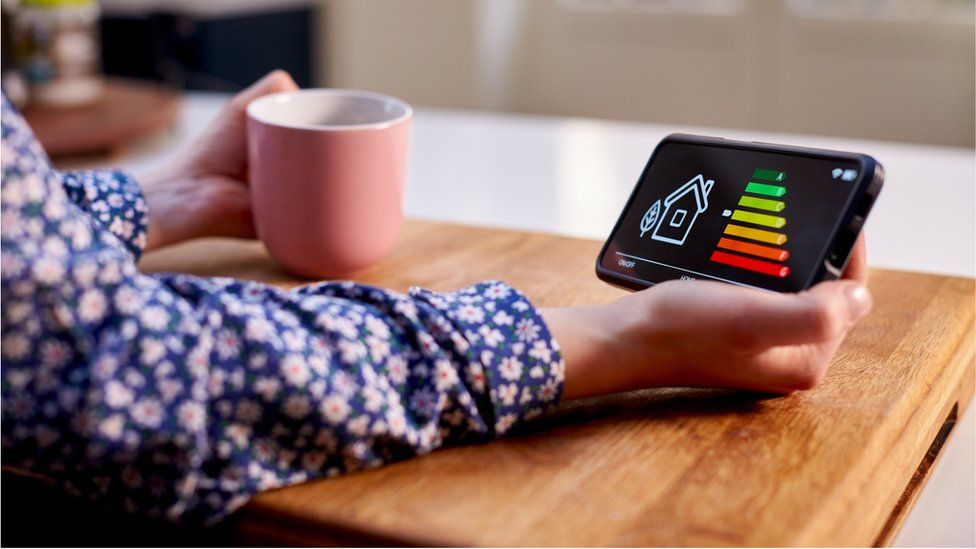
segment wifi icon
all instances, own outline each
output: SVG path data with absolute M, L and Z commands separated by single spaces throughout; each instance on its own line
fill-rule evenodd
M 834 168 L 831 173 L 834 179 L 837 179 L 841 177 L 844 171 L 843 169 L 839 168 Z

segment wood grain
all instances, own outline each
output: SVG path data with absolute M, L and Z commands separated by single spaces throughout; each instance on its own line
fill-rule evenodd
M 258 496 L 229 523 L 245 538 L 271 543 L 383 543 L 473 545 L 865 545 L 890 541 L 913 498 L 909 485 L 918 470 L 914 491 L 924 480 L 926 453 L 953 408 L 960 414 L 974 393 L 974 280 L 877 270 L 869 278 L 876 305 L 873 313 L 854 330 L 840 350 L 823 384 L 815 390 L 780 398 L 730 391 L 687 389 L 651 390 L 569 403 L 506 438 L 486 444 L 441 450 L 428 456 L 370 471 L 278 490 Z M 413 284 L 444 291 L 488 278 L 501 278 L 525 291 L 539 307 L 605 303 L 623 294 L 597 280 L 592 268 L 600 243 L 552 236 L 409 221 L 394 254 L 354 279 L 403 291 Z M 302 283 L 274 266 L 259 244 L 204 240 L 146 256 L 144 269 L 243 277 L 290 287 Z

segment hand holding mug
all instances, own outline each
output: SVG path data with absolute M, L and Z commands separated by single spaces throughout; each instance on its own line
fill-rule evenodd
M 297 85 L 287 73 L 281 70 L 272 72 L 234 97 L 224 107 L 199 138 L 174 162 L 159 170 L 138 176 L 149 208 L 147 251 L 194 238 L 213 236 L 240 238 L 254 238 L 256 234 L 252 218 L 251 195 L 248 186 L 248 171 L 246 122 L 246 110 L 251 101 L 269 94 L 298 90 Z
M 275 259 L 295 273 L 311 277 L 342 276 L 374 263 L 391 249 L 402 223 L 402 209 L 412 111 L 409 105 L 389 96 L 352 90 L 300 90 L 287 73 L 276 70 L 234 97 L 202 134 L 171 166 L 139 177 L 150 209 L 147 251 L 198 237 L 214 236 L 244 238 L 259 236 Z

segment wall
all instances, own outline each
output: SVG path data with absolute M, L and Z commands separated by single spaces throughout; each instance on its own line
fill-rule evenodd
M 375 0 L 325 0 L 323 70 L 329 85 L 363 87 L 392 93 L 420 105 L 499 110 L 859 137 L 973 147 L 976 136 L 973 3 L 962 0 L 919 0 L 858 3 L 805 0 L 702 0 L 695 2 L 671 2 L 667 0 L 425 0 L 400 3 Z M 814 10 L 821 5 L 838 9 Z

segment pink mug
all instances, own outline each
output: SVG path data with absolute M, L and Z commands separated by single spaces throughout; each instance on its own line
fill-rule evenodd
M 318 278 L 343 276 L 377 262 L 391 249 L 398 235 L 402 220 L 402 206 L 409 149 L 412 108 L 396 98 L 364 91 L 337 89 L 308 89 L 267 95 L 251 102 L 248 107 L 248 158 L 252 209 L 258 235 L 274 258 L 287 269 L 299 275 Z

